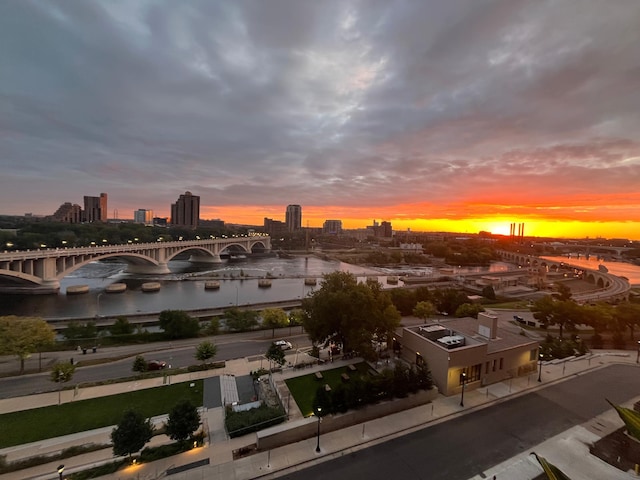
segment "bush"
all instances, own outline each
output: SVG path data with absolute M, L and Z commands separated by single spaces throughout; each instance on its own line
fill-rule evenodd
M 118 461 L 111 462 L 103 465 L 67 475 L 64 477 L 70 480 L 84 480 L 96 478 L 111 474 L 117 472 L 119 469 L 128 464 L 128 460 L 123 459 Z
M 270 407 L 266 405 L 262 405 L 247 411 L 237 412 L 233 411 L 231 407 L 227 407 L 226 414 L 225 424 L 228 434 L 232 438 L 263 429 L 283 422 L 285 418 L 285 413 L 283 407 Z
M 191 449 L 192 447 L 191 443 L 179 442 L 153 447 L 146 447 L 141 451 L 140 458 L 140 462 L 147 463 L 162 459 L 182 453 Z
M 60 460 L 103 449 L 110 448 L 110 445 L 100 444 L 91 444 L 70 447 L 63 450 L 59 454 L 41 455 L 26 458 L 12 462 L 6 462 L 6 455 L 0 456 L 0 474 L 10 473 Z
M 227 365 L 225 361 L 218 361 L 207 364 L 200 364 L 192 365 L 188 366 L 186 370 L 189 372 L 206 371 L 210 369 L 214 369 L 223 368 Z

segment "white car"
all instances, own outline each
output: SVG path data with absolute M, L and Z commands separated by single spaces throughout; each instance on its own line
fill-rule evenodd
M 290 342 L 283 340 L 279 340 L 274 342 L 274 344 L 278 346 L 283 350 L 287 350 L 292 349 L 292 345 Z

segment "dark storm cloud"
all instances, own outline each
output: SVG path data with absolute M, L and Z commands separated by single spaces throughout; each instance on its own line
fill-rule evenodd
M 152 208 L 166 215 L 170 203 L 186 189 L 200 195 L 204 205 L 237 205 L 284 204 L 362 206 L 419 204 L 427 191 L 442 204 L 454 204 L 476 193 L 487 196 L 498 188 L 511 192 L 511 185 L 537 186 L 528 195 L 556 195 L 558 187 L 567 192 L 614 192 L 639 185 L 640 146 L 635 140 L 639 130 L 640 34 L 640 3 L 633 0 L 602 1 L 324 1 L 168 1 L 8 0 L 0 4 L 0 197 L 1 213 L 50 213 L 63 201 L 80 202 L 82 196 L 109 191 L 110 203 L 129 208 Z M 31 203 L 11 200 L 27 189 L 34 191 Z M 462 179 L 473 179 L 473 192 L 461 190 Z

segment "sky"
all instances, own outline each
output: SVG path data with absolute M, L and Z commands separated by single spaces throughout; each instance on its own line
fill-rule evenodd
M 345 228 L 362 228 L 376 221 L 391 221 L 394 230 L 509 233 L 510 223 L 525 223 L 525 236 L 640 238 L 640 2 L 636 0 L 414 0 L 225 0 L 215 1 L 109 0 L 2 0 L 0 10 L 0 215 L 51 215 L 64 201 L 82 205 L 84 195 L 109 194 L 109 217 L 132 218 L 135 209 L 152 209 L 156 216 L 170 216 L 170 205 L 187 190 L 201 197 L 201 217 L 261 226 L 265 217 L 283 221 L 287 204 L 301 204 L 304 226 L 319 227 L 326 219 L 341 219 Z

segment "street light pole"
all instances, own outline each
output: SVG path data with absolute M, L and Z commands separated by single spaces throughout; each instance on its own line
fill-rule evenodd
M 59 479 L 62 480 L 63 476 L 64 466 L 64 464 L 62 464 L 57 467 L 57 471 L 59 475 Z
M 640 341 L 638 341 L 637 344 L 638 345 L 637 350 L 637 355 L 636 362 L 637 364 L 640 363 Z
M 462 386 L 461 397 L 460 406 L 463 407 L 464 407 L 464 395 L 465 387 L 466 373 L 463 371 L 460 375 Z
M 320 453 L 320 428 L 321 416 L 320 416 L 322 409 L 323 408 L 319 407 L 318 406 L 316 414 L 318 418 L 317 427 L 317 440 L 316 453 Z
M 541 379 L 542 363 L 543 355 L 541 352 L 539 355 L 539 369 L 538 382 L 539 382 L 543 381 Z

